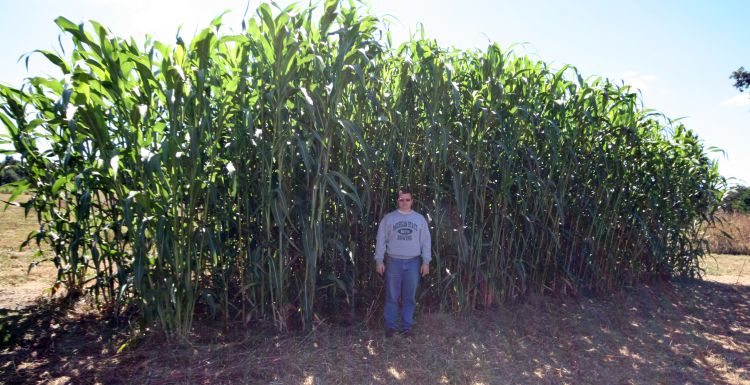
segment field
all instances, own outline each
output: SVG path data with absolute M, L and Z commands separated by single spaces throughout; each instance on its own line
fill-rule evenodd
M 10 206 L 4 211 L 0 212 L 0 267 L 0 280 L 2 284 L 0 288 L 0 301 L 3 311 L 9 309 L 13 310 L 27 306 L 32 303 L 33 299 L 41 295 L 45 289 L 49 288 L 54 279 L 54 269 L 51 264 L 43 264 L 29 271 L 29 264 L 35 261 L 33 250 L 26 249 L 19 252 L 19 247 L 29 233 L 38 227 L 34 217 L 25 218 L 21 207 Z M 7 201 L 11 195 L 0 193 L 0 201 Z
M 721 212 L 717 217 L 715 224 L 707 229 L 707 236 L 712 252 L 720 254 L 738 254 L 745 255 L 750 254 L 750 214 L 734 212 L 733 213 Z
M 322 319 L 312 334 L 277 336 L 271 331 L 237 324 L 195 322 L 191 343 L 167 342 L 160 337 L 134 335 L 125 321 L 116 322 L 93 309 L 85 300 L 69 303 L 44 293 L 54 278 L 55 270 L 44 264 L 25 274 L 33 253 L 16 248 L 34 226 L 33 219 L 24 219 L 21 209 L 12 207 L 0 214 L 0 323 L 3 341 L 0 356 L 0 383 L 145 383 L 382 384 L 501 384 L 505 383 L 678 384 L 750 384 L 750 265 L 749 256 L 717 255 L 703 262 L 707 280 L 645 283 L 607 296 L 535 296 L 470 314 L 421 313 L 418 318 L 418 333 L 409 339 L 398 337 L 385 340 L 377 318 L 348 327 L 334 326 Z

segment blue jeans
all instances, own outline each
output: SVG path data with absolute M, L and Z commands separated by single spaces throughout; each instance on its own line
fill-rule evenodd
M 389 329 L 408 330 L 414 325 L 414 313 L 416 305 L 416 289 L 419 278 L 420 264 L 420 257 L 416 257 L 408 259 L 399 259 L 387 257 L 385 263 L 386 267 L 385 272 L 385 279 L 386 299 L 384 313 L 385 323 L 385 327 Z M 397 324 L 398 318 L 399 298 L 401 301 L 401 324 Z

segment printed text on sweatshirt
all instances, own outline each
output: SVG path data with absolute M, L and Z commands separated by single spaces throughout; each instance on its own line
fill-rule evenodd
M 385 254 L 393 258 L 402 259 L 421 256 L 424 264 L 429 263 L 431 259 L 431 238 L 427 222 L 422 215 L 414 211 L 406 213 L 395 210 L 385 215 L 379 225 L 378 229 L 375 256 L 375 261 L 383 261 Z

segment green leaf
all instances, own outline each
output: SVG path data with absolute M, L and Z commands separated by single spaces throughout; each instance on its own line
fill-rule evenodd
M 54 53 L 49 51 L 43 50 L 35 50 L 34 53 L 40 53 L 46 57 L 50 62 L 60 68 L 63 74 L 70 74 L 71 70 L 67 63 L 60 57 Z
M 5 184 L 3 187 L 12 187 L 14 188 L 9 198 L 5 202 L 4 211 L 11 205 L 17 206 L 19 204 L 15 200 L 22 194 L 28 190 L 30 186 L 28 180 L 24 179 L 18 181 Z
M 51 192 L 53 195 L 57 195 L 57 194 L 62 187 L 65 186 L 69 179 L 67 175 L 63 175 L 59 177 L 58 177 L 52 187 Z

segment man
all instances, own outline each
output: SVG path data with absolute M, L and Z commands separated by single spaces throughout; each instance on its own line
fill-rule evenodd
M 427 222 L 422 215 L 412 210 L 413 199 L 409 189 L 401 189 L 398 193 L 398 209 L 386 214 L 379 224 L 378 229 L 375 254 L 376 268 L 377 273 L 381 275 L 385 274 L 386 299 L 384 312 L 386 336 L 390 337 L 397 332 L 408 336 L 414 323 L 413 317 L 416 304 L 416 291 L 419 275 L 426 276 L 429 272 L 429 263 L 431 259 L 431 238 Z M 399 298 L 401 301 L 400 320 L 398 324 L 399 306 Z

